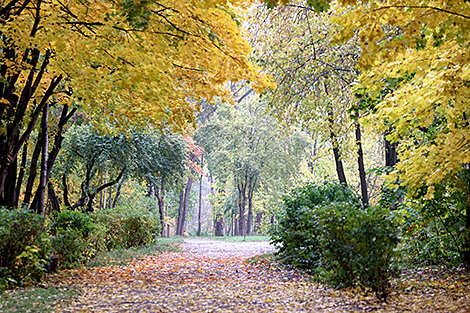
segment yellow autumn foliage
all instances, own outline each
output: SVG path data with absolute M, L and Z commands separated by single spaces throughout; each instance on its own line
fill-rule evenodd
M 170 126 L 176 130 L 186 128 L 194 119 L 194 111 L 198 109 L 197 101 L 203 98 L 225 97 L 229 92 L 222 87 L 226 81 L 250 80 L 258 90 L 275 86 L 249 60 L 251 49 L 240 30 L 238 20 L 251 1 L 181 1 L 120 1 L 96 0 L 7 1 L 1 5 L 0 32 L 5 39 L 0 44 L 2 65 L 6 65 L 3 79 L 8 80 L 20 71 L 22 76 L 29 75 L 27 68 L 30 56 L 23 61 L 21 54 L 36 48 L 40 53 L 40 59 L 50 50 L 52 55 L 41 84 L 47 88 L 51 78 L 63 75 L 61 91 L 71 92 L 74 103 L 80 103 L 89 114 L 93 114 L 98 122 L 103 115 L 114 124 L 126 127 L 135 124 L 151 123 L 161 127 Z M 20 77 L 15 87 L 15 93 L 21 94 L 24 80 Z M 16 59 L 6 55 L 9 50 L 14 50 L 17 55 Z M 41 88 L 34 95 L 40 101 Z M 35 105 L 32 100 L 29 109 L 34 109 Z
M 365 1 L 341 0 L 334 8 L 335 16 L 333 20 L 343 28 L 337 35 L 337 42 L 343 42 L 352 38 L 355 34 L 359 37 L 362 51 L 358 66 L 362 72 L 359 88 L 365 88 L 371 94 L 379 94 L 384 88 L 388 78 L 399 78 L 410 74 L 410 78 L 401 84 L 378 105 L 376 113 L 369 118 L 384 131 L 391 126 L 394 130 L 390 137 L 400 143 L 401 151 L 397 170 L 404 184 L 414 187 L 434 184 L 454 175 L 461 170 L 464 165 L 470 163 L 470 53 L 469 49 L 470 13 L 470 3 L 465 1 L 423 0 L 377 0 Z M 432 198 L 432 187 L 428 196 Z

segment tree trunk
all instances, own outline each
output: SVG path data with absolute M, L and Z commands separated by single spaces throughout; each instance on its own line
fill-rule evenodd
M 258 177 L 257 179 L 254 174 L 250 176 L 248 186 L 248 205 L 247 226 L 247 232 L 245 232 L 249 235 L 251 235 L 252 231 L 253 219 L 253 199 L 254 191 L 256 187 Z
M 42 153 L 41 164 L 40 181 L 37 193 L 38 193 L 38 200 L 37 205 L 35 209 L 37 214 L 42 214 L 44 210 L 47 184 L 48 179 L 47 175 L 48 171 L 48 162 L 49 134 L 48 127 L 49 109 L 49 105 L 50 104 L 46 103 L 43 114 L 41 126 L 42 126 L 43 140 Z
M 51 183 L 50 181 L 48 184 L 48 199 L 50 200 L 52 211 L 58 212 L 59 214 L 60 210 L 60 204 L 57 196 Z
M 357 112 L 356 131 L 356 143 L 358 147 L 358 166 L 361 185 L 361 191 L 362 201 L 363 207 L 367 207 L 369 204 L 368 194 L 367 187 L 366 174 L 364 164 L 364 159 L 362 146 L 361 129 L 359 121 L 359 115 Z
M 340 183 L 346 186 L 347 186 L 346 176 L 345 176 L 343 164 L 341 158 L 341 154 L 339 149 L 339 145 L 337 141 L 337 138 L 332 129 L 330 132 L 330 137 L 332 141 L 334 158 L 335 162 L 335 166 L 338 177 Z M 333 121 L 332 114 L 328 119 L 329 123 L 333 130 L 333 128 L 334 122 Z
M 32 196 L 32 192 L 34 184 L 37 174 L 37 165 L 41 151 L 43 137 L 42 134 L 39 134 L 34 151 L 32 156 L 29 175 L 26 187 L 25 195 L 23 201 L 23 203 L 29 205 Z
M 181 236 L 183 235 L 182 228 L 183 224 L 184 208 L 184 190 L 183 188 L 180 192 L 179 197 L 179 204 L 178 217 L 177 224 L 176 235 L 180 235 Z
M 15 195 L 15 201 L 14 208 L 17 208 L 19 204 L 19 197 L 21 193 L 21 189 L 24 177 L 26 164 L 27 162 L 28 141 L 26 141 L 23 147 L 22 159 L 20 167 L 20 172 L 19 172 L 16 184 Z
M 200 177 L 199 190 L 199 194 L 198 213 L 198 236 L 201 236 L 201 226 L 202 220 L 201 222 L 202 214 L 202 188 L 203 176 L 201 173 Z
M 165 233 L 166 224 L 165 221 L 164 202 L 164 188 L 166 180 L 166 177 L 162 177 L 161 180 L 160 191 L 157 187 L 156 190 L 156 195 L 158 202 L 160 216 L 160 220 L 162 229 L 161 231 L 161 235 L 164 239 L 166 231 Z
M 217 214 L 217 215 L 214 221 L 214 235 L 217 236 L 224 236 L 224 222 L 223 217 L 221 214 Z
M 239 210 L 239 229 L 238 231 L 239 235 L 247 236 L 246 235 L 246 219 L 245 215 L 246 199 L 246 181 L 245 179 L 245 184 L 241 183 L 237 184 L 239 202 L 238 200 Z
M 392 128 L 390 127 L 388 131 L 384 133 L 385 149 L 385 165 L 390 167 L 394 167 L 398 161 L 397 152 L 398 142 L 392 143 L 386 137 L 392 132 Z
M 463 169 L 467 174 L 463 176 L 466 177 L 466 181 L 464 181 L 464 185 L 466 189 L 464 192 L 466 194 L 465 211 L 466 215 L 465 226 L 465 238 L 463 250 L 464 262 L 464 266 L 467 271 L 470 271 L 470 164 L 464 164 Z
M 187 225 L 187 219 L 189 208 L 190 193 L 192 188 L 193 178 L 189 176 L 188 181 L 185 189 L 184 198 L 184 208 L 183 213 L 184 213 L 182 221 L 182 230 L 181 228 L 182 234 L 185 234 L 186 229 Z
M 331 108 L 328 108 L 328 121 L 330 125 L 330 137 L 332 141 L 335 164 L 336 170 L 340 183 L 346 186 L 347 186 L 346 175 L 345 177 L 344 169 L 341 158 L 341 154 L 339 148 L 339 144 L 337 140 L 336 134 L 334 132 L 334 123 L 333 112 Z M 326 83 L 324 83 L 324 87 L 326 95 L 328 96 L 328 89 L 326 85 Z

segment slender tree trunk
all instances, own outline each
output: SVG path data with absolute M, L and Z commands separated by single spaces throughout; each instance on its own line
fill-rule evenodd
M 65 174 L 64 173 L 62 177 L 63 189 L 64 187 L 63 195 L 64 203 L 66 207 L 71 208 L 72 206 L 70 202 L 69 203 L 68 194 L 68 190 L 67 179 Z
M 16 184 L 15 195 L 15 203 L 14 207 L 17 208 L 19 204 L 19 197 L 21 193 L 21 189 L 24 177 L 26 164 L 27 160 L 28 142 L 29 141 L 26 141 L 23 147 L 22 158 L 20 169 L 17 180 Z
M 185 190 L 184 197 L 184 208 L 183 213 L 184 213 L 182 221 L 182 234 L 184 234 L 186 230 L 187 224 L 187 219 L 189 208 L 190 193 L 192 188 L 193 181 L 193 177 L 189 177 L 188 180 Z
M 41 151 L 43 136 L 42 134 L 39 134 L 37 141 L 31 160 L 30 171 L 26 187 L 25 195 L 24 198 L 23 203 L 29 205 L 32 196 L 32 192 L 34 184 L 37 174 L 37 165 Z
M 361 129 L 359 121 L 359 114 L 357 114 L 356 129 L 356 143 L 358 147 L 358 166 L 361 185 L 361 191 L 362 201 L 363 207 L 367 207 L 369 204 L 368 194 L 367 187 L 366 174 L 364 164 L 364 159 L 362 146 Z
M 330 136 L 332 143 L 336 170 L 340 183 L 346 186 L 347 186 L 346 176 L 345 176 L 343 164 L 341 158 L 341 154 L 339 149 L 339 145 L 336 134 L 334 132 L 334 121 L 333 112 L 331 108 L 328 108 L 328 121 L 330 125 Z M 328 97 L 328 89 L 325 82 L 324 86 L 325 92 Z
M 43 139 L 41 165 L 40 180 L 37 192 L 38 196 L 38 200 L 36 204 L 35 210 L 37 214 L 42 214 L 44 210 L 45 202 L 46 190 L 48 177 L 47 176 L 48 171 L 47 167 L 48 163 L 48 148 L 49 144 L 48 133 L 49 135 L 48 128 L 49 108 L 49 104 L 47 103 L 45 104 L 41 123 L 42 129 L 42 133 Z
M 60 205 L 59 200 L 57 196 L 51 183 L 50 181 L 48 184 L 48 199 L 50 200 L 52 211 L 58 212 L 59 214 L 60 210 Z
M 333 119 L 332 114 L 330 115 L 329 113 L 329 117 L 328 120 L 332 129 L 330 131 L 330 137 L 332 141 L 333 147 L 333 151 L 335 163 L 336 170 L 338 177 L 340 183 L 346 186 L 347 186 L 346 176 L 345 176 L 343 164 L 341 158 L 341 154 L 339 148 L 339 144 L 337 140 L 337 138 L 333 131 L 334 122 Z
M 178 217 L 177 224 L 176 235 L 178 235 L 182 236 L 183 234 L 182 230 L 184 211 L 184 188 L 180 191 L 179 198 L 179 204 Z
M 258 178 L 256 178 L 255 174 L 251 175 L 249 179 L 248 190 L 248 205 L 247 226 L 247 234 L 251 236 L 253 225 L 253 200 L 254 190 L 255 190 Z
M 384 135 L 385 149 L 385 165 L 390 167 L 394 167 L 398 161 L 397 150 L 398 143 L 392 143 L 387 139 L 388 135 L 392 133 L 392 128 L 390 127 L 388 131 L 386 131 Z
M 203 178 L 203 174 L 200 175 L 199 191 L 199 195 L 198 212 L 198 236 L 201 236 L 202 212 L 202 188 Z M 204 158 L 202 155 L 201 160 L 201 168 L 203 168 L 204 162 Z M 205 118 L 205 113 L 204 116 Z
M 156 187 L 156 194 L 158 202 L 160 216 L 160 220 L 162 229 L 161 231 L 161 235 L 164 239 L 165 235 L 166 231 L 165 232 L 166 225 L 165 221 L 164 202 L 164 188 L 166 181 L 166 177 L 162 177 L 161 180 L 160 189 L 159 191 Z
M 239 208 L 239 235 L 247 236 L 246 235 L 246 219 L 245 215 L 246 199 L 246 176 L 245 179 L 245 183 L 237 183 L 239 202 L 238 200 Z
M 463 250 L 464 262 L 465 270 L 470 271 L 470 164 L 464 164 L 463 170 L 469 173 L 469 174 L 465 175 L 466 179 L 464 185 L 466 189 L 464 192 L 466 196 L 465 209 L 466 216 L 465 223 L 465 238 Z

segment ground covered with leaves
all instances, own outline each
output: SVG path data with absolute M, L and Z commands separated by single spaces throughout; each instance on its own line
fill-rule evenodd
M 57 302 L 53 311 L 72 312 L 318 312 L 348 312 L 470 312 L 470 276 L 463 271 L 425 270 L 409 272 L 399 280 L 393 281 L 391 295 L 386 303 L 378 301 L 372 293 L 366 294 L 359 289 L 333 289 L 312 281 L 309 276 L 290 270 L 284 269 L 269 256 L 253 256 L 258 250 L 255 244 L 251 243 L 240 248 L 241 243 L 213 244 L 197 241 L 183 245 L 184 252 L 169 252 L 141 257 L 126 265 L 117 265 L 84 270 L 74 270 L 61 273 L 53 282 L 56 288 L 75 288 L 80 293 L 68 305 L 61 301 Z M 261 251 L 266 250 L 266 243 L 260 243 Z

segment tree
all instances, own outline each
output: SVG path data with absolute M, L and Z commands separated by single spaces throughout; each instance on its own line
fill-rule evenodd
M 249 60 L 250 47 L 240 34 L 238 20 L 245 7 L 241 1 L 146 1 L 142 2 L 124 1 L 117 2 L 102 0 L 93 3 L 73 0 L 66 2 L 34 0 L 11 0 L 0 5 L 1 64 L 0 69 L 0 120 L 2 125 L 0 135 L 0 182 L 1 204 L 14 207 L 15 203 L 9 200 L 16 184 L 17 158 L 19 152 L 35 128 L 41 114 L 48 106 L 79 105 L 106 131 L 104 120 L 122 128 L 152 124 L 162 128 L 170 126 L 175 130 L 187 128 L 194 120 L 194 112 L 198 107 L 193 100 L 227 95 L 223 82 L 247 79 L 253 82 L 253 87 L 259 90 L 272 85 L 265 75 L 260 74 Z
M 263 184 L 272 188 L 281 188 L 280 181 L 288 184 L 297 173 L 297 168 L 304 153 L 306 145 L 304 139 L 295 135 L 290 137 L 283 134 L 273 118 L 266 113 L 266 105 L 257 97 L 248 97 L 243 101 L 239 103 L 234 107 L 226 103 L 220 104 L 217 110 L 205 126 L 200 129 L 200 135 L 203 140 L 202 144 L 207 152 L 207 159 L 209 170 L 217 179 L 224 190 L 220 196 L 229 199 L 230 190 L 236 190 L 237 196 L 237 230 L 240 235 L 251 234 L 253 227 L 253 218 L 254 214 L 253 201 L 255 193 Z M 230 201 L 223 200 L 225 209 L 233 207 Z M 216 213 L 232 213 L 230 211 Z M 233 182 L 233 189 L 229 186 Z
M 468 180 L 470 157 L 469 89 L 470 72 L 468 66 L 470 59 L 468 52 L 470 21 L 470 7 L 466 1 L 407 1 L 396 0 L 392 1 L 367 1 L 359 3 L 355 1 L 339 1 L 345 8 L 336 7 L 335 21 L 345 30 L 338 34 L 338 41 L 346 41 L 357 34 L 363 52 L 358 62 L 358 67 L 364 71 L 359 88 L 364 88 L 372 95 L 379 93 L 391 77 L 397 79 L 409 74 L 409 79 L 405 80 L 377 106 L 375 115 L 370 116 L 382 130 L 390 132 L 388 138 L 393 142 L 400 141 L 399 158 L 393 181 L 399 177 L 412 193 L 427 187 L 426 199 L 432 199 L 437 184 L 444 183 L 459 188 L 466 197 L 466 229 L 470 231 L 470 184 Z M 466 267 L 470 267 L 470 236 L 467 236 L 464 250 Z
M 340 45 L 332 44 L 333 34 L 339 30 L 335 24 L 331 23 L 326 14 L 317 14 L 306 3 L 296 1 L 291 4 L 273 9 L 267 9 L 266 5 L 259 5 L 253 16 L 251 31 L 253 35 L 253 44 L 257 49 L 256 58 L 259 64 L 275 78 L 278 88 L 268 93 L 272 111 L 283 124 L 299 126 L 309 131 L 318 138 L 328 138 L 332 147 L 338 179 L 342 184 L 347 185 L 343 161 L 349 150 L 355 149 L 349 136 L 354 128 L 357 157 L 363 203 L 368 206 L 368 195 L 361 134 L 360 110 L 354 109 L 356 101 L 351 89 L 351 84 L 356 80 L 359 73 L 355 67 L 360 53 L 355 37 Z

